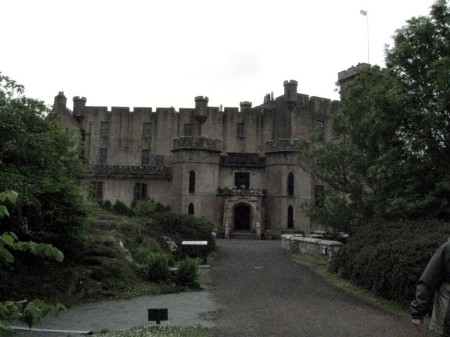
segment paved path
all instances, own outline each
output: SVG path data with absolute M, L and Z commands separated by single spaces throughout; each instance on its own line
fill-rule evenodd
M 294 263 L 280 247 L 280 241 L 260 241 L 218 240 L 219 253 L 210 274 L 212 293 L 219 306 L 218 317 L 216 321 L 217 326 L 212 329 L 216 337 L 276 337 L 402 337 L 419 336 L 408 320 L 390 315 L 347 295 L 341 291 L 331 287 L 320 277 L 304 266 Z
M 262 241 L 218 240 L 218 256 L 205 279 L 208 290 L 196 292 L 155 296 L 145 296 L 126 301 L 108 301 L 78 306 L 61 315 L 56 319 L 52 318 L 45 321 L 43 327 L 51 328 L 101 331 L 102 329 L 119 330 L 137 326 L 148 325 L 147 316 L 147 308 L 169 308 L 169 324 L 177 325 L 209 327 L 215 337 L 389 337 L 402 337 L 419 336 L 407 320 L 387 314 L 371 306 L 361 302 L 330 286 L 307 267 L 292 262 L 281 248 L 280 241 Z M 68 335 L 26 333 L 22 336 L 59 337 Z
M 135 298 L 130 300 L 110 301 L 106 301 L 87 304 L 82 305 L 72 308 L 66 312 L 62 312 L 58 317 L 48 317 L 39 328 L 45 328 L 63 330 L 89 330 L 98 333 L 105 329 L 110 331 L 121 330 L 139 326 L 155 325 L 155 322 L 148 322 L 148 314 L 147 310 L 150 308 L 168 308 L 169 321 L 161 323 L 166 324 L 184 326 L 196 326 L 211 327 L 214 325 L 213 320 L 216 307 L 209 291 L 196 291 L 184 293 L 153 296 L 144 296 Z M 68 334 L 32 332 L 27 331 L 20 334 L 25 337 L 67 337 Z M 80 336 L 71 333 L 71 337 Z

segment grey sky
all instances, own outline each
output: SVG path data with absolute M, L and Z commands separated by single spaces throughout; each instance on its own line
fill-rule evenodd
M 169 107 L 194 107 L 194 96 L 203 95 L 210 97 L 210 106 L 239 106 L 240 101 L 252 101 L 254 106 L 261 104 L 265 94 L 273 91 L 276 97 L 282 94 L 284 80 L 294 79 L 299 82 L 298 91 L 309 95 L 337 99 L 335 84 L 338 72 L 360 62 L 367 62 L 367 18 L 360 14 L 360 10 L 368 10 L 370 45 L 370 63 L 384 65 L 384 45 L 392 42 L 390 37 L 413 16 L 428 15 L 432 0 L 279 0 L 275 1 L 229 0 L 129 0 L 125 1 L 113 0 L 0 0 L 0 12 L 3 31 L 0 56 L 0 71 L 25 85 L 27 94 L 51 104 L 58 91 L 64 91 L 70 102 L 73 96 L 86 96 L 89 105 Z

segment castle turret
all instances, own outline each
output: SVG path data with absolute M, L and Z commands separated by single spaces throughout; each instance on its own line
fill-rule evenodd
M 86 105 L 86 101 L 87 101 L 86 97 L 75 96 L 74 98 L 73 96 L 73 114 L 75 118 L 83 118 L 85 115 Z
M 202 124 L 207 120 L 208 116 L 208 97 L 204 96 L 198 96 L 196 97 L 195 98 L 195 119 L 201 124 Z
M 63 110 L 64 112 L 66 109 L 67 99 L 65 96 L 63 91 L 60 91 L 57 96 L 56 95 L 54 99 L 53 112 L 56 114 L 61 114 Z
M 250 110 L 252 106 L 252 103 L 248 101 L 242 101 L 244 102 L 240 102 L 240 111 L 242 112 L 246 112 Z
M 352 80 L 359 74 L 370 69 L 371 68 L 370 64 L 364 63 L 359 63 L 356 67 L 354 66 L 351 67 L 346 70 L 342 71 L 338 73 L 338 83 L 341 87 Z
M 291 81 L 284 81 L 284 98 L 283 96 L 284 103 L 287 107 L 289 111 L 291 111 L 296 107 L 297 103 L 297 88 L 298 82 L 294 80 L 289 80 Z
M 208 116 L 208 97 L 204 96 L 199 96 L 195 97 L 195 112 L 194 116 L 196 121 L 198 122 L 197 133 L 198 136 L 202 136 L 201 130 L 202 126 L 203 123 L 207 120 Z

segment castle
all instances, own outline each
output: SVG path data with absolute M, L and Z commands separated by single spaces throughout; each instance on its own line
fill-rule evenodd
M 254 107 L 247 101 L 241 102 L 239 108 L 208 107 L 208 97 L 195 96 L 195 108 L 180 108 L 178 112 L 173 108 L 135 108 L 87 106 L 85 97 L 73 97 L 73 111 L 67 108 L 67 100 L 62 91 L 55 97 L 53 113 L 60 117 L 62 125 L 67 131 L 73 130 L 80 136 L 81 154 L 90 169 L 82 181 L 92 199 L 114 202 L 119 199 L 129 205 L 150 198 L 170 207 L 174 212 L 208 217 L 215 225 L 218 233 L 226 237 L 231 237 L 238 233 L 248 233 L 261 239 L 265 234 L 276 235 L 287 232 L 309 232 L 325 229 L 319 224 L 313 223 L 302 210 L 301 204 L 312 203 L 319 208 L 324 202 L 324 187 L 313 179 L 302 167 L 297 155 L 296 140 L 309 138 L 314 132 L 322 132 L 327 140 L 331 139 L 330 115 L 339 108 L 337 101 L 297 93 L 297 81 L 284 81 L 284 95 L 275 98 L 270 94 L 265 95 L 262 105 Z M 339 81 L 344 82 L 353 76 L 357 69 L 353 67 L 339 74 Z

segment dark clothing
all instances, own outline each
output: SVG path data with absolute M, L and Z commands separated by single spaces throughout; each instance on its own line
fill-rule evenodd
M 450 285 L 450 241 L 448 241 L 440 247 L 438 249 L 430 260 L 418 283 L 416 290 L 416 296 L 410 307 L 412 318 L 421 319 L 428 313 L 430 312 L 434 294 L 437 296 L 442 296 L 441 294 L 445 293 L 445 288 Z M 450 337 L 450 307 L 448 304 L 448 298 L 443 301 L 441 297 L 438 302 L 444 302 L 446 306 L 441 306 L 442 315 L 443 317 L 442 322 L 438 321 L 438 325 L 442 324 L 441 328 L 442 336 L 446 337 Z M 434 323 L 432 320 L 432 327 Z

